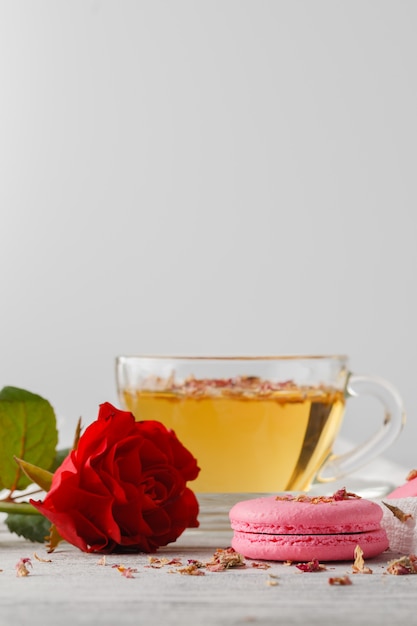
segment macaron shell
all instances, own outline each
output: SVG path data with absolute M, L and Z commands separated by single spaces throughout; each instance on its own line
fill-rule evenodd
M 380 506 L 374 502 L 359 498 L 351 498 L 343 500 L 326 502 L 322 501 L 315 503 L 294 499 L 278 499 L 274 496 L 268 496 L 239 502 L 230 509 L 229 516 L 232 528 L 239 531 L 248 532 L 286 535 L 291 534 L 301 535 L 355 533 L 379 529 L 383 514 Z
M 386 498 L 398 498 L 413 497 L 417 497 L 417 476 L 399 487 L 386 496 Z
M 327 561 L 350 560 L 354 558 L 354 552 L 357 545 L 362 548 L 364 559 L 376 556 L 388 548 L 388 540 L 385 530 L 381 528 L 377 530 L 362 533 L 338 535 L 270 535 L 235 531 L 231 544 L 233 548 L 247 558 L 276 561 L 302 561 L 306 562 L 316 559 L 320 561 Z

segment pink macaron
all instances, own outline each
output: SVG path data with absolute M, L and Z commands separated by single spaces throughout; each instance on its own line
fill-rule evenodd
M 364 558 L 374 557 L 388 548 L 388 540 L 385 530 L 381 527 L 382 509 L 378 504 L 341 490 L 328 497 L 320 496 L 316 497 L 284 495 L 263 497 L 239 502 L 231 508 L 229 515 L 234 534 L 232 540 L 232 547 L 246 557 L 255 559 L 285 561 L 310 561 L 316 559 L 323 561 L 352 560 L 357 544 L 362 549 Z
M 392 491 L 387 497 L 396 499 L 410 497 L 417 497 L 417 475 L 415 474 L 416 470 L 413 471 L 406 480 L 406 482 Z

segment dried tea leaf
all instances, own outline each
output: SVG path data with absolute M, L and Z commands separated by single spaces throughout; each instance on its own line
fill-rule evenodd
M 382 501 L 382 505 L 383 503 L 393 514 L 393 515 L 403 523 L 407 522 L 407 520 L 412 519 L 413 519 L 413 515 L 411 514 L 407 514 L 400 509 L 399 507 L 389 504 L 385 503 L 387 502 Z
M 30 484 L 30 480 L 15 463 L 14 457 L 24 458 L 27 462 L 37 466 L 41 464 L 46 470 L 50 469 L 54 459 L 58 436 L 55 413 L 50 403 L 40 396 L 25 390 L 14 387 L 4 387 L 0 392 L 0 489 L 7 489 L 11 491 L 24 489 Z

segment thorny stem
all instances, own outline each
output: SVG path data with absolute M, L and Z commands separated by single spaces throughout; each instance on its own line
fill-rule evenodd
M 27 493 L 13 496 L 13 491 L 11 491 L 2 498 L 0 498 L 0 512 L 11 514 L 39 515 L 40 513 L 28 502 L 17 502 L 16 500 L 23 497 L 30 496 L 42 491 L 41 489 L 37 489 Z

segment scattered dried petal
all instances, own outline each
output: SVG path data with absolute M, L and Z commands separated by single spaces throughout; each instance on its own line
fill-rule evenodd
M 24 564 L 20 564 L 17 568 L 16 566 L 16 576 L 19 577 L 24 577 L 29 575 L 30 573 L 26 566 Z
M 210 397 L 272 398 L 278 402 L 288 402 L 289 397 L 292 401 L 303 400 L 307 397 L 325 400 L 331 402 L 341 397 L 342 392 L 321 385 L 317 386 L 301 386 L 290 380 L 277 382 L 263 379 L 256 376 L 241 376 L 219 379 L 197 379 L 192 376 L 176 382 L 174 372 L 166 378 L 153 375 L 148 376 L 143 382 L 139 394 L 159 393 L 168 394 L 179 397 L 193 397 L 197 398 Z
M 300 494 L 296 496 L 292 496 L 291 494 L 286 494 L 282 496 L 276 496 L 275 499 L 281 501 L 292 501 L 303 502 L 313 504 L 329 503 L 342 500 L 353 499 L 361 499 L 357 494 L 351 492 L 347 492 L 345 488 L 336 491 L 332 496 L 309 496 L 305 494 Z
M 351 585 L 352 583 L 349 577 L 350 576 L 344 575 L 346 576 L 336 577 L 329 577 L 328 581 L 330 585 L 338 585 L 342 586 Z
M 271 577 L 266 580 L 266 584 L 269 586 L 277 586 L 279 584 L 278 582 L 275 578 Z
M 134 568 L 128 567 L 123 566 L 125 565 L 120 564 L 116 564 L 112 566 L 112 568 L 116 568 L 121 574 L 123 576 L 127 578 L 134 578 L 133 574 L 138 572 L 138 570 Z
M 193 563 L 190 563 L 190 564 L 182 568 L 177 568 L 176 572 L 182 575 L 199 576 L 205 575 L 205 572 L 201 570 L 202 569 Z
M 388 564 L 387 573 L 395 575 L 404 575 L 417 574 L 417 555 L 410 555 L 408 556 L 404 556 L 398 559 L 395 559 L 389 562 Z
M 120 569 L 122 576 L 123 576 L 127 578 L 134 578 L 133 573 L 137 573 L 137 569 L 128 567 L 121 570 Z
M 163 566 L 168 564 L 169 560 L 166 558 L 161 558 L 150 556 L 152 557 L 148 557 L 148 561 L 149 565 L 145 567 L 158 568 L 162 568 Z
M 333 496 L 334 500 L 337 501 L 349 499 L 360 499 L 360 496 L 351 492 L 347 492 L 345 487 L 335 492 Z
M 198 568 L 202 568 L 205 567 L 205 564 L 202 562 L 198 560 L 192 559 L 190 559 L 186 562 L 190 565 L 194 565 Z
M 392 512 L 394 516 L 402 522 L 405 523 L 408 519 L 413 519 L 413 515 L 412 514 L 408 514 L 402 511 L 399 507 L 389 504 L 385 503 L 387 502 L 382 501 L 382 505 L 383 504 Z
M 254 568 L 261 569 L 265 570 L 270 568 L 271 566 L 268 564 L 264 562 L 261 563 L 257 562 L 252 562 L 251 567 Z M 270 576 L 272 576 L 271 573 Z
M 374 573 L 369 567 L 365 566 L 365 562 L 363 558 L 363 551 L 358 544 L 355 548 L 354 555 L 355 559 L 352 567 L 352 571 L 355 575 L 357 573 L 370 574 Z
M 27 576 L 31 573 L 30 572 L 27 567 L 28 566 L 32 567 L 31 559 L 29 558 L 21 558 L 16 565 L 16 576 L 19 577 L 23 577 Z
M 102 566 L 106 566 L 106 557 L 105 555 L 97 561 L 97 565 Z
M 149 564 L 144 567 L 149 567 L 155 569 L 159 569 L 167 565 L 182 565 L 181 559 L 177 558 L 169 559 L 165 557 L 161 558 L 160 558 L 152 556 L 148 557 L 148 559 Z
M 314 558 L 314 560 L 304 563 L 300 563 L 296 565 L 297 568 L 304 572 L 316 572 L 328 569 L 326 567 L 326 566 L 320 564 L 318 560 Z
M 51 559 L 47 559 L 39 557 L 37 553 L 35 552 L 33 555 L 33 556 L 37 561 L 46 563 L 47 562 L 49 563 L 53 561 Z
M 210 571 L 223 571 L 235 567 L 247 567 L 243 556 L 232 548 L 220 549 L 220 548 L 215 551 L 212 560 L 206 563 L 206 568 Z

